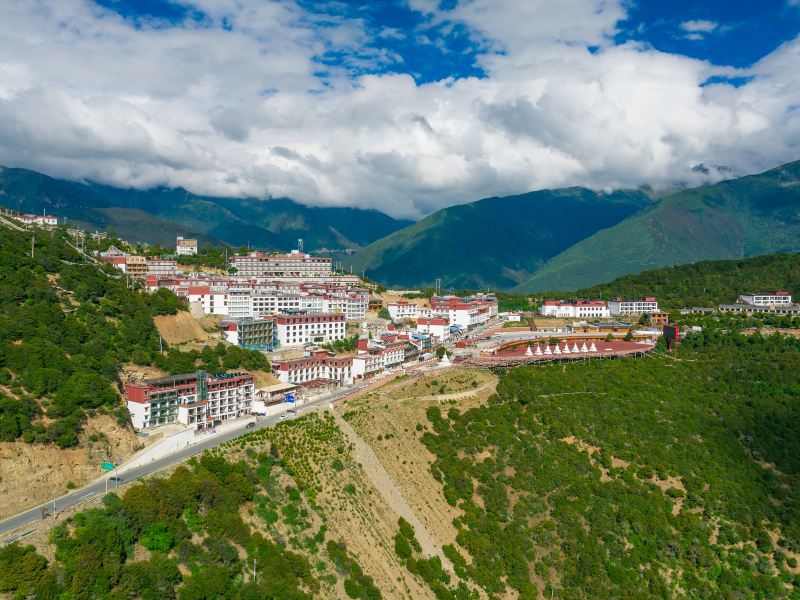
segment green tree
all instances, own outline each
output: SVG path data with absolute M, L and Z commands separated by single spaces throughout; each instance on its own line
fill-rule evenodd
M 171 531 L 162 523 L 157 522 L 150 525 L 141 535 L 141 542 L 144 547 L 153 552 L 167 553 L 174 546 L 175 540 Z

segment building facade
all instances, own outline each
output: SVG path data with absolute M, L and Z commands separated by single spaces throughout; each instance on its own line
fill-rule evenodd
M 401 320 L 405 319 L 414 320 L 418 318 L 418 306 L 414 303 L 401 300 L 396 302 L 388 303 L 387 308 L 392 320 Z
M 254 277 L 290 276 L 301 277 L 331 276 L 332 272 L 332 260 L 328 257 L 315 257 L 297 250 L 293 250 L 288 254 L 267 254 L 260 252 L 254 252 L 244 255 L 236 255 L 229 260 L 230 266 L 236 268 L 239 275 Z
M 54 216 L 49 216 L 45 214 L 41 215 L 19 214 L 17 215 L 12 215 L 11 218 L 24 224 L 50 228 L 58 225 L 58 218 Z
M 163 259 L 148 259 L 146 265 L 146 275 L 153 275 L 157 277 L 174 277 L 177 273 L 177 263 L 175 260 Z
M 299 385 L 321 383 L 338 386 L 349 384 L 353 382 L 353 357 L 338 357 L 332 352 L 324 350 L 314 350 L 299 358 L 282 360 L 277 360 L 272 363 L 272 370 L 281 382 L 298 384 Z
M 310 313 L 280 315 L 276 316 L 278 343 L 282 346 L 297 346 L 311 343 L 315 344 L 326 343 L 345 338 L 345 315 L 341 313 L 332 314 Z
M 418 318 L 416 328 L 417 332 L 429 334 L 434 337 L 440 342 L 446 341 L 449 337 L 450 327 L 449 320 L 444 318 L 434 317 L 428 318 Z
M 196 239 L 184 238 L 180 236 L 176 240 L 176 255 L 181 256 L 193 256 L 198 254 L 198 242 Z
M 739 296 L 738 302 L 744 304 L 753 306 L 776 307 L 788 306 L 792 304 L 792 297 L 790 293 L 785 291 L 777 291 L 779 292 L 755 294 L 744 294 Z
M 610 312 L 610 316 L 634 316 L 649 313 L 659 312 L 659 308 L 658 303 L 655 297 L 645 297 L 637 300 L 624 300 L 619 298 L 608 301 L 608 307 Z
M 445 296 L 432 296 L 431 301 L 431 310 L 432 316 L 440 318 L 447 319 L 451 326 L 454 325 L 461 329 L 469 329 L 485 323 L 490 319 L 498 315 L 498 303 L 496 297 L 490 294 L 477 294 L 469 297 Z
M 219 324 L 226 341 L 243 348 L 253 350 L 273 350 L 278 346 L 276 320 L 274 317 L 258 318 L 245 317 L 247 318 L 224 320 Z
M 541 305 L 540 313 L 544 316 L 563 318 L 606 318 L 612 315 L 606 302 L 601 300 L 575 300 L 571 301 L 545 300 Z
M 210 429 L 221 423 L 250 413 L 254 391 L 253 375 L 244 372 L 218 375 L 210 375 L 203 371 L 193 373 L 159 378 L 125 384 L 126 403 L 134 428 L 138 430 L 149 429 L 163 425 L 177 423 L 199 430 Z
M 143 256 L 133 255 L 125 256 L 124 263 L 124 272 L 130 277 L 134 279 L 144 279 L 147 274 L 147 258 Z

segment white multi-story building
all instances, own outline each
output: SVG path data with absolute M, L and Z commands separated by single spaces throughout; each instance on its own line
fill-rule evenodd
M 387 308 L 390 315 L 393 320 L 397 320 L 408 319 L 413 320 L 417 318 L 419 310 L 418 306 L 414 303 L 402 300 L 388 304 Z
M 659 312 L 658 302 L 655 297 L 646 297 L 636 300 L 624 300 L 619 298 L 608 301 L 608 308 L 611 316 L 633 316 L 652 313 Z
M 226 291 L 213 289 L 211 286 L 190 286 L 187 291 L 186 298 L 190 303 L 195 302 L 200 303 L 205 314 L 214 315 L 228 315 L 228 295 Z
M 175 260 L 161 259 L 147 259 L 147 267 L 146 274 L 158 277 L 171 277 L 177 275 L 177 263 Z
M 790 306 L 792 303 L 792 297 L 790 293 L 785 291 L 779 291 L 771 293 L 751 294 L 743 294 L 739 296 L 738 302 L 744 304 L 753 306 L 774 307 L 779 307 Z
M 436 338 L 440 342 L 446 341 L 449 337 L 450 325 L 448 319 L 437 317 L 429 317 L 427 318 L 419 318 L 417 321 L 416 329 L 418 333 L 426 333 Z
M 577 300 L 571 301 L 545 300 L 542 304 L 540 312 L 544 316 L 564 318 L 606 318 L 611 316 L 609 308 L 606 302 L 601 300 Z
M 449 323 L 463 329 L 468 329 L 485 323 L 493 317 L 497 316 L 498 301 L 494 296 L 485 294 L 477 294 L 469 297 L 443 296 L 433 296 L 431 300 L 431 312 L 434 317 L 447 319 Z
M 11 218 L 27 225 L 36 225 L 42 227 L 54 227 L 58 225 L 58 218 L 54 216 L 48 216 L 45 214 L 41 215 L 19 214 L 17 215 L 12 215 Z
M 315 257 L 297 250 L 293 250 L 288 254 L 267 254 L 259 252 L 254 252 L 244 255 L 236 255 L 229 260 L 230 266 L 236 268 L 239 275 L 254 277 L 269 277 L 282 276 L 309 277 L 330 276 L 332 272 L 332 260 L 328 257 Z
M 345 315 L 341 313 L 335 314 L 301 314 L 290 314 L 278 315 L 276 319 L 277 325 L 277 338 L 280 346 L 297 346 L 312 343 L 327 343 L 345 338 Z
M 323 350 L 308 351 L 305 356 L 299 358 L 273 361 L 272 366 L 272 371 L 281 382 L 298 384 L 323 383 L 339 386 L 353 383 L 353 357 L 336 357 L 334 353 Z
M 195 373 L 166 377 L 125 384 L 126 403 L 134 428 L 138 430 L 148 429 L 168 424 L 179 423 L 200 430 L 212 428 L 221 423 L 250 413 L 254 391 L 254 377 L 248 373 L 210 375 L 201 370 Z
M 176 255 L 181 256 L 195 256 L 198 252 L 198 241 L 195 239 L 184 238 L 180 236 L 176 238 Z

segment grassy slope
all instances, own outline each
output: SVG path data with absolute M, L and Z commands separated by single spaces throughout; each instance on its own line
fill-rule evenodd
M 761 254 L 800 250 L 800 162 L 794 162 L 764 173 L 673 194 L 664 198 L 648 209 L 606 230 L 600 231 L 551 259 L 517 289 L 521 291 L 539 291 L 557 289 L 574 289 L 603 282 L 626 274 L 659 267 L 703 260 L 747 257 Z
M 365 271 L 373 279 L 395 285 L 411 285 L 430 284 L 439 276 L 444 286 L 457 288 L 508 287 L 517 284 L 546 260 L 599 229 L 611 226 L 640 209 L 647 201 L 644 194 L 637 192 L 618 192 L 610 195 L 600 194 L 581 188 L 570 188 L 559 190 L 546 190 L 502 198 L 490 198 L 441 210 L 418 222 L 372 244 L 354 255 L 350 263 L 357 272 Z

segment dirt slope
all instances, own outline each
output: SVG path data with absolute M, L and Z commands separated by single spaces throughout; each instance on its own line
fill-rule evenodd
M 206 317 L 202 319 L 196 319 L 189 311 L 182 311 L 174 315 L 161 315 L 154 318 L 155 324 L 160 334 L 166 342 L 173 345 L 184 344 L 198 344 L 217 343 L 221 338 L 217 328 L 219 319 L 215 317 Z
M 56 495 L 66 494 L 68 482 L 80 487 L 102 475 L 100 467 L 101 462 L 108 460 L 116 464 L 121 462 L 136 451 L 140 442 L 131 429 L 121 427 L 112 416 L 102 415 L 88 421 L 80 437 L 81 445 L 76 448 L 60 449 L 52 444 L 29 444 L 22 442 L 0 442 L 0 519 L 19 512 L 20 507 L 30 507 L 46 501 Z M 94 442 L 89 441 L 92 436 L 98 436 Z

